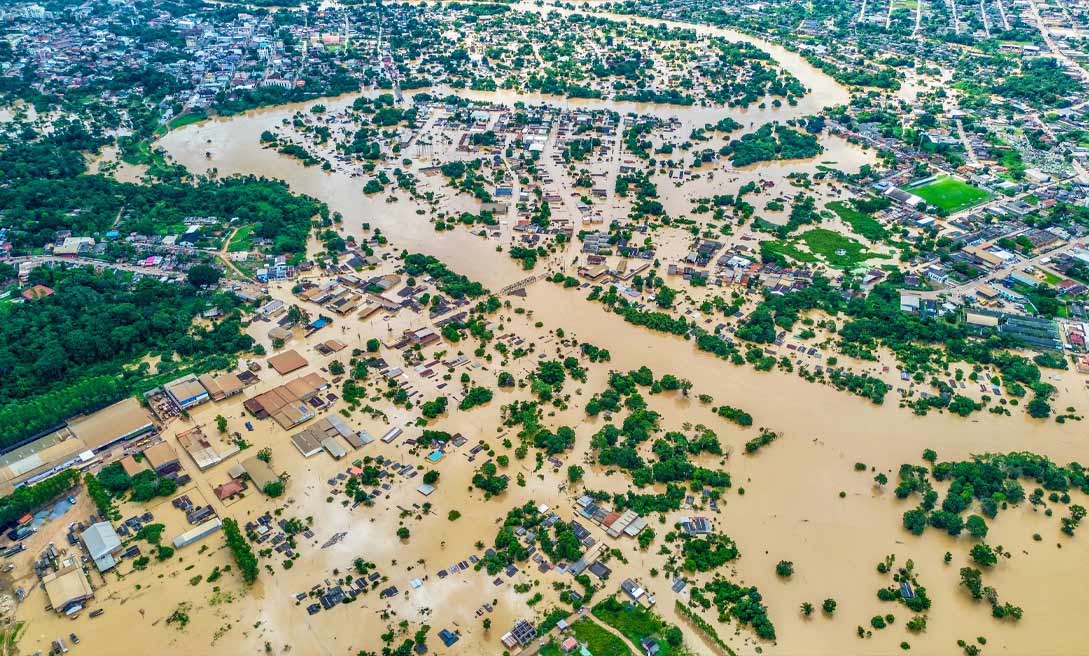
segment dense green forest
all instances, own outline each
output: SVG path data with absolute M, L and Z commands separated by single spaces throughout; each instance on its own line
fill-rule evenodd
M 200 296 L 191 286 L 169 284 L 146 278 L 131 285 L 129 276 L 107 271 L 97 274 L 88 268 L 57 270 L 38 268 L 32 273 L 30 282 L 52 286 L 56 293 L 36 302 L 3 306 L 0 319 L 0 449 L 59 423 L 71 415 L 96 409 L 138 390 L 148 374 L 147 365 L 125 368 L 147 353 L 162 354 L 167 362 L 159 370 L 172 372 L 173 357 L 203 363 L 203 369 L 229 366 L 228 355 L 251 348 L 253 339 L 241 332 L 241 315 L 235 308 L 238 301 L 231 295 Z M 214 304 L 227 316 L 209 328 L 191 328 L 193 318 Z
M 1022 65 L 1019 74 L 1008 76 L 1000 82 L 992 84 L 992 91 L 997 94 L 1012 99 L 1022 100 L 1037 106 L 1064 106 L 1070 104 L 1068 98 L 1080 88 L 1079 82 L 1064 71 L 1057 59 L 1046 57 L 1026 60 Z
M 130 275 L 81 269 L 37 269 L 32 272 L 29 283 L 50 286 L 56 293 L 33 303 L 3 305 L 0 315 L 0 449 L 11 446 L 74 415 L 92 411 L 187 371 L 199 372 L 231 366 L 231 355 L 250 348 L 253 340 L 243 333 L 237 298 L 226 294 L 202 295 L 195 287 L 142 279 L 134 283 Z M 236 177 L 219 180 L 193 177 L 180 167 L 162 169 L 165 176 L 143 184 L 121 183 L 108 176 L 88 174 L 84 153 L 97 151 L 108 140 L 92 133 L 80 120 L 59 119 L 46 133 L 25 122 L 9 122 L 0 136 L 0 211 L 16 254 L 31 252 L 53 241 L 60 230 L 101 238 L 108 229 L 154 234 L 182 231 L 186 216 L 214 217 L 222 222 L 253 226 L 253 236 L 270 239 L 274 253 L 303 253 L 314 218 L 328 219 L 327 206 L 309 197 L 294 195 L 280 182 L 250 177 Z M 212 306 L 224 313 L 224 318 L 209 327 L 193 328 L 193 319 Z M 147 354 L 162 355 L 156 371 L 136 362 Z
M 441 262 L 433 257 L 420 254 L 406 254 L 404 256 L 404 270 L 410 276 L 416 276 L 429 275 L 435 279 L 438 289 L 456 299 L 467 298 L 477 298 L 486 294 L 487 290 L 478 282 L 469 280 L 466 276 L 452 272 Z
M 271 239 L 276 253 L 303 253 L 313 217 L 328 218 L 327 206 L 309 197 L 292 194 L 282 182 L 252 177 L 233 177 L 220 180 L 194 179 L 184 173 L 148 184 L 123 183 L 106 176 L 87 174 L 83 152 L 96 150 L 103 142 L 77 121 L 64 121 L 51 134 L 39 134 L 28 124 L 12 125 L 0 138 L 0 170 L 7 184 L 0 187 L 0 209 L 11 232 L 10 238 L 18 250 L 29 250 L 51 242 L 59 230 L 67 229 L 78 235 L 99 236 L 110 229 L 151 235 L 182 231 L 186 216 L 214 217 L 224 222 L 237 218 L 237 224 L 254 225 L 254 236 Z
M 820 154 L 824 150 L 814 135 L 798 131 L 779 124 L 767 123 L 754 132 L 748 133 L 722 147 L 719 154 L 729 157 L 732 165 L 736 167 L 746 166 L 753 163 L 783 159 L 809 158 Z

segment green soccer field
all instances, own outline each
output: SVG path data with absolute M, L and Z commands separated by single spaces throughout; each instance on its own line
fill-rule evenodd
M 991 198 L 990 193 L 949 176 L 941 176 L 935 180 L 919 187 L 909 188 L 905 190 L 919 197 L 929 204 L 940 208 L 949 213 L 957 212 L 979 204 Z

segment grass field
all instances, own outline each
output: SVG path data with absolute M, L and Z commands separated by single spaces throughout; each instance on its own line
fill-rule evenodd
M 191 113 L 183 114 L 172 119 L 169 123 L 169 129 L 172 130 L 202 121 L 208 118 L 207 112 L 197 112 L 195 113 Z
M 587 618 L 583 618 L 574 623 L 571 627 L 573 633 L 578 640 L 587 644 L 588 649 L 595 656 L 632 656 L 631 651 L 622 640 Z
M 251 235 L 253 230 L 253 226 L 243 226 L 236 232 L 229 242 L 227 250 L 230 252 L 242 252 L 250 250 L 252 247 Z
M 821 258 L 831 266 L 842 269 L 852 269 L 871 259 L 887 259 L 891 256 L 867 250 L 863 244 L 851 238 L 834 231 L 822 228 L 815 228 L 787 241 L 765 242 L 761 247 L 772 252 L 779 253 L 800 263 L 815 263 Z M 799 248 L 799 244 L 805 244 L 806 250 Z
M 954 213 L 977 205 L 991 198 L 990 193 L 949 176 L 941 176 L 931 182 L 917 187 L 910 187 L 905 190 L 919 197 L 929 204 L 937 207 L 949 213 Z
M 633 606 L 629 604 L 615 604 L 613 598 L 602 602 L 593 608 L 593 615 L 610 626 L 616 629 L 633 643 L 639 645 L 644 638 L 651 637 L 658 643 L 660 656 L 676 656 L 687 653 L 682 647 L 675 648 L 667 642 L 663 635 L 670 627 L 651 611 L 640 606 Z
M 761 250 L 779 254 L 791 259 L 799 263 L 814 263 L 818 262 L 818 258 L 811 253 L 798 249 L 796 245 L 791 241 L 769 241 L 761 243 Z
M 1062 277 L 1048 271 L 1042 269 L 1038 271 L 1043 274 L 1045 283 L 1053 286 L 1058 284 L 1063 281 Z
M 563 652 L 560 648 L 554 641 L 551 641 L 539 649 L 538 654 L 540 656 L 563 656 Z
M 831 266 L 844 267 L 853 267 L 868 259 L 875 258 L 887 258 L 887 256 L 868 251 L 863 245 L 855 240 L 834 231 L 818 228 L 806 232 L 799 236 L 811 252 L 823 257 Z
M 875 219 L 870 215 L 859 211 L 848 203 L 841 201 L 834 201 L 827 204 L 828 209 L 832 210 L 842 220 L 849 225 L 854 232 L 870 240 L 875 242 L 884 240 L 888 235 L 887 230 Z

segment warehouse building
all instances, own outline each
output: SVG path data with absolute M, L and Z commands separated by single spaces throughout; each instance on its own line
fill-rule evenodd
M 281 375 L 285 375 L 307 366 L 307 361 L 298 352 L 292 349 L 278 354 L 267 359 L 268 365 Z
M 264 490 L 269 484 L 277 482 L 280 480 L 269 463 L 267 463 L 255 456 L 251 456 L 240 463 L 239 467 L 250 479 L 258 490 Z M 233 468 L 230 472 L 232 476 L 238 471 Z
M 171 445 L 166 442 L 162 442 L 149 448 L 143 452 L 144 457 L 153 470 L 160 476 L 169 476 L 177 472 L 181 469 L 181 465 L 176 453 Z
M 172 542 L 175 549 L 179 549 L 189 545 L 200 540 L 221 528 L 222 522 L 217 516 L 175 537 Z
M 164 390 L 170 400 L 181 410 L 186 410 L 208 401 L 210 397 L 208 392 L 195 377 L 189 376 L 171 382 L 164 385 Z
M 0 455 L 0 495 L 8 495 L 16 488 L 42 481 L 73 467 L 86 468 L 99 461 L 99 455 L 114 446 L 153 433 L 157 428 L 144 408 L 134 399 L 129 398 L 88 415 L 71 420 L 65 425 Z
M 211 397 L 213 401 L 219 401 L 242 392 L 245 386 L 236 374 L 231 373 L 213 377 L 208 374 L 203 375 L 198 378 L 199 383 L 206 389 Z
M 83 609 L 84 602 L 94 597 L 94 592 L 86 575 L 74 558 L 69 563 L 57 571 L 48 574 L 41 579 L 50 604 L 56 612 L 69 615 L 73 615 Z
M 317 374 L 311 373 L 269 390 L 245 401 L 243 405 L 250 412 L 259 419 L 272 418 L 284 429 L 290 429 L 316 416 L 307 403 L 316 396 L 318 392 L 328 387 L 326 381 Z
M 109 522 L 103 521 L 92 525 L 83 532 L 81 537 L 89 555 L 100 572 L 106 572 L 115 567 L 118 563 L 117 559 L 122 550 L 121 540 L 113 527 Z
M 87 449 L 99 452 L 118 444 L 153 432 L 157 428 L 149 414 L 135 398 L 127 398 L 92 414 L 69 421 L 68 425 L 72 432 L 83 442 Z

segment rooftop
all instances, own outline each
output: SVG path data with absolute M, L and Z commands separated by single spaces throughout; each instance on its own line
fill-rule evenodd
M 69 427 L 75 435 L 81 439 L 89 450 L 97 450 L 120 440 L 151 429 L 155 427 L 149 415 L 136 399 L 128 398 L 89 415 L 69 422 Z
M 174 450 L 168 442 L 161 442 L 149 448 L 142 453 L 152 468 L 157 470 L 170 463 L 177 460 L 177 456 Z
M 52 607 L 59 612 L 63 612 L 71 605 L 85 600 L 93 596 L 93 591 L 85 573 L 76 562 L 56 572 L 46 575 L 42 580 L 46 594 Z
M 121 541 L 113 527 L 109 522 L 98 522 L 85 529 L 81 536 L 90 556 L 94 561 L 97 568 L 103 572 L 113 568 L 117 563 L 114 555 L 121 547 Z
M 267 359 L 268 365 L 283 376 L 308 365 L 306 359 L 293 349 L 292 349 L 271 357 Z
M 259 459 L 255 455 L 242 461 L 241 464 L 245 471 L 258 489 L 263 490 L 270 483 L 279 481 L 279 478 L 269 464 Z
M 186 378 L 166 384 L 164 388 L 168 395 L 178 404 L 184 406 L 189 405 L 196 401 L 208 396 L 208 391 L 194 378 Z

